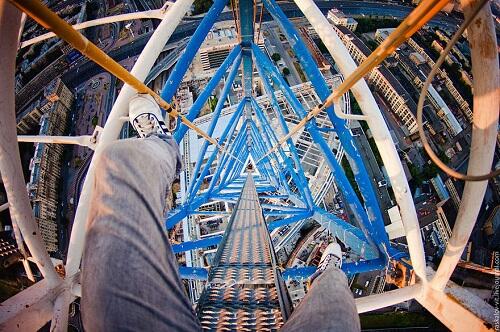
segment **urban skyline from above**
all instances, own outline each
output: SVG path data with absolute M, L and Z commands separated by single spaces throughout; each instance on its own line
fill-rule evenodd
M 184 290 L 203 330 L 277 330 L 287 322 L 310 290 L 312 279 L 332 242 L 340 245 L 342 268 L 360 316 L 361 330 L 411 329 L 450 330 L 498 330 L 500 323 L 500 156 L 498 128 L 498 40 L 500 24 L 499 1 L 379 0 L 368 1 L 184 0 L 72 0 L 39 2 L 70 25 L 63 26 L 38 7 L 39 1 L 11 0 L 0 2 L 0 36 L 3 45 L 17 39 L 18 49 L 0 53 L 6 80 L 0 105 L 13 105 L 0 110 L 10 118 L 0 118 L 0 271 L 0 293 L 4 309 L 0 311 L 0 329 L 85 331 L 81 316 L 81 260 L 98 170 L 96 163 L 108 146 L 138 136 L 127 103 L 137 91 L 151 95 L 158 103 L 180 152 L 182 169 L 166 192 L 163 234 L 171 244 Z M 91 43 L 80 50 L 79 33 Z M 29 13 L 25 21 L 19 21 L 20 9 Z M 40 313 L 28 310 L 30 306 L 46 308 Z M 479 181 L 470 177 L 492 172 Z M 43 303 L 35 298 L 51 293 Z

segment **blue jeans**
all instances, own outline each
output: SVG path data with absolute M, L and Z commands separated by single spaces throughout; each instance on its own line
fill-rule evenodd
M 164 219 L 166 207 L 166 197 L 181 166 L 178 146 L 172 138 L 152 136 L 144 139 L 130 139 L 118 141 L 107 148 L 96 161 L 96 176 L 94 189 L 92 194 L 82 266 L 82 317 L 85 329 L 89 331 L 197 331 L 202 330 L 186 293 L 183 283 L 179 276 L 177 263 L 167 236 Z M 309 292 L 282 328 L 283 331 L 360 331 L 360 326 L 352 294 L 348 289 L 346 276 L 337 268 L 329 268 L 315 280 Z

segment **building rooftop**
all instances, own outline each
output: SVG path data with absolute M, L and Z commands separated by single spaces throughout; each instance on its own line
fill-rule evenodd
M 350 30 L 346 27 L 344 26 L 339 25 L 335 26 L 345 35 L 348 36 L 351 41 L 365 56 L 369 56 L 372 53 L 370 49 L 363 43 L 361 39 L 360 39 Z
M 416 115 L 417 106 L 416 104 L 407 91 L 388 69 L 383 65 L 382 65 L 377 68 L 380 72 L 394 88 L 398 94 L 404 98 L 408 107 L 413 114 Z
M 200 52 L 206 51 L 221 46 L 226 46 L 236 44 L 239 42 L 237 33 L 233 21 L 223 21 L 215 23 L 213 28 L 209 31 L 201 47 L 200 48 Z
M 377 36 L 384 40 L 396 29 L 394 28 L 381 28 L 376 30 L 375 34 L 376 38 Z

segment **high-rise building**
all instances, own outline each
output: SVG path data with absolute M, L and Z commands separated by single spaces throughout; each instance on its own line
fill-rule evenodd
M 58 251 L 58 235 L 57 212 L 59 204 L 59 187 L 61 175 L 64 146 L 59 144 L 36 143 L 34 155 L 30 162 L 29 168 L 31 172 L 30 179 L 27 187 L 35 218 L 48 251 L 52 253 Z M 68 121 L 68 110 L 71 106 L 73 101 L 73 95 L 65 85 L 59 80 L 54 80 L 44 91 L 43 107 L 35 107 L 25 118 L 30 120 L 23 122 L 22 130 L 26 129 L 23 124 L 32 125 L 35 119 L 39 116 L 40 135 L 64 135 Z
M 448 198 L 448 199 L 442 201 L 436 204 L 436 211 L 438 218 L 435 223 L 437 229 L 440 237 L 444 244 L 448 244 L 447 243 L 452 234 L 451 227 L 453 226 L 457 216 L 457 210 L 454 205 L 452 200 Z
M 17 117 L 17 130 L 19 134 L 24 134 L 37 128 L 43 115 L 52 109 L 53 103 L 58 101 L 67 109 L 69 109 L 73 103 L 74 97 L 72 93 L 62 81 L 59 77 L 48 84 L 42 91 L 42 97 L 36 100 L 31 104 L 21 113 Z

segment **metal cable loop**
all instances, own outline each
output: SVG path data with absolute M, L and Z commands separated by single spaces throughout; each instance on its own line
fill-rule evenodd
M 454 46 L 465 30 L 472 22 L 483 7 L 489 0 L 482 0 L 473 10 L 471 15 L 466 19 L 455 33 L 445 48 L 432 68 L 423 86 L 417 105 L 417 120 L 418 132 L 424 148 L 433 163 L 437 165 L 441 170 L 452 177 L 465 181 L 483 181 L 500 175 L 500 169 L 497 169 L 489 173 L 481 175 L 469 175 L 458 172 L 448 166 L 443 162 L 439 158 L 433 151 L 426 138 L 423 126 L 423 105 L 427 95 L 428 89 L 434 77 L 452 48 Z

